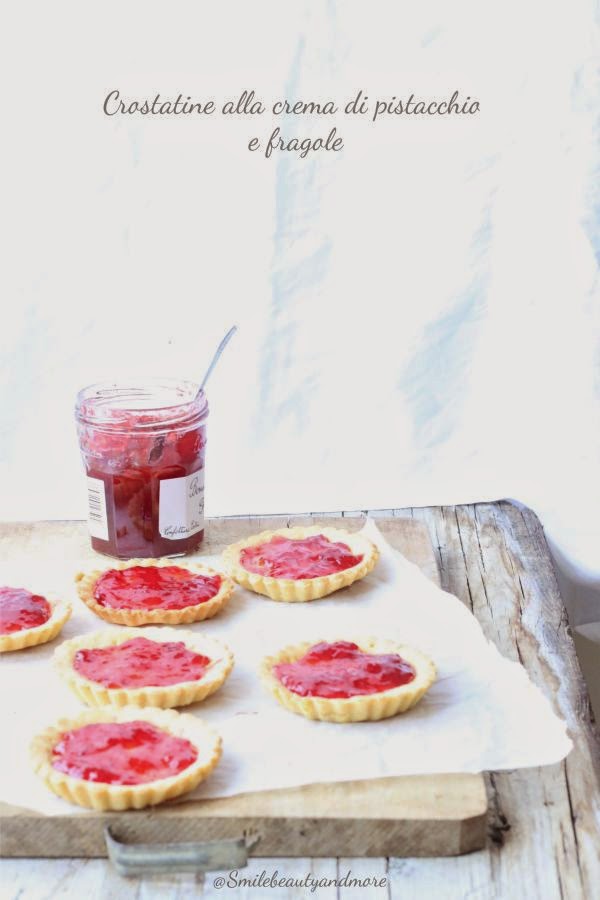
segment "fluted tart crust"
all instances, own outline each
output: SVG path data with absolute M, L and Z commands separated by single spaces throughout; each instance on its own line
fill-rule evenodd
M 35 771 L 55 794 L 72 803 L 97 810 L 114 810 L 137 809 L 158 804 L 191 791 L 213 771 L 221 755 L 221 738 L 211 727 L 195 716 L 170 710 L 129 707 L 118 709 L 104 707 L 86 711 L 74 718 L 62 719 L 35 737 L 30 746 L 31 761 Z M 197 752 L 196 760 L 176 775 L 143 783 L 122 785 L 89 780 L 64 773 L 52 765 L 54 748 L 65 733 L 93 723 L 144 721 L 171 735 L 189 741 Z
M 303 696 L 288 689 L 274 673 L 274 667 L 280 664 L 296 662 L 318 644 L 331 642 L 310 641 L 288 646 L 275 655 L 264 658 L 260 667 L 260 674 L 263 684 L 286 709 L 310 719 L 339 723 L 381 720 L 407 711 L 417 704 L 436 679 L 436 667 L 429 657 L 412 647 L 389 640 L 371 637 L 352 640 L 364 654 L 396 654 L 413 668 L 415 674 L 412 681 L 387 690 L 355 696 L 330 698 L 318 696 Z
M 163 624 L 170 625 L 187 624 L 211 618 L 217 614 L 228 601 L 235 587 L 234 582 L 226 575 L 200 563 L 182 560 L 145 558 L 122 561 L 116 561 L 102 569 L 96 569 L 86 572 L 78 572 L 75 577 L 77 591 L 81 600 L 97 615 L 104 620 L 113 623 L 132 627 Z M 100 604 L 95 597 L 96 584 L 106 572 L 125 570 L 133 567 L 174 567 L 211 578 L 216 576 L 220 577 L 220 585 L 216 595 L 200 603 L 175 609 L 159 608 L 138 609 L 122 607 L 114 608 Z
M 237 583 L 247 589 L 278 601 L 291 602 L 304 602 L 322 598 L 363 578 L 374 568 L 380 554 L 375 544 L 360 532 L 352 532 L 324 526 L 295 526 L 260 533 L 228 546 L 223 553 L 222 560 L 225 569 Z M 353 555 L 360 557 L 360 561 L 348 568 L 315 577 L 297 578 L 275 577 L 250 571 L 241 562 L 245 550 L 269 543 L 275 538 L 293 541 L 322 536 L 332 543 L 345 545 Z
M 46 643 L 54 639 L 59 633 L 71 614 L 72 608 L 69 602 L 48 594 L 35 594 L 44 598 L 50 607 L 51 611 L 49 618 L 39 625 L 29 628 L 25 628 L 5 634 L 0 634 L 0 653 L 15 651 Z
M 126 706 L 170 708 L 183 706 L 204 700 L 222 686 L 232 670 L 234 658 L 229 648 L 218 640 L 197 632 L 167 627 L 147 627 L 141 633 L 135 629 L 105 630 L 78 636 L 61 644 L 54 653 L 55 666 L 61 677 L 81 700 L 89 706 Z M 74 668 L 75 655 L 81 650 L 114 647 L 140 637 L 155 642 L 182 642 L 187 650 L 209 658 L 210 662 L 198 679 L 167 685 L 152 685 L 136 687 L 108 687 L 85 676 Z

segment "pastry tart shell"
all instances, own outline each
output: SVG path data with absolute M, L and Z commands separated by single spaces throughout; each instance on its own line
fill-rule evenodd
M 227 547 L 222 556 L 224 567 L 234 580 L 246 589 L 278 601 L 291 602 L 303 602 L 319 599 L 348 586 L 363 578 L 374 568 L 380 554 L 375 544 L 360 532 L 353 533 L 329 527 L 313 526 L 306 527 L 296 526 L 257 534 Z M 276 535 L 292 540 L 296 540 L 321 535 L 333 542 L 341 542 L 347 545 L 353 554 L 363 556 L 362 560 L 356 565 L 345 570 L 314 578 L 298 579 L 276 578 L 251 572 L 244 568 L 240 561 L 240 553 L 246 548 L 268 542 Z
M 94 649 L 116 646 L 134 638 L 140 637 L 140 633 L 135 629 L 106 630 L 78 636 L 61 644 L 54 652 L 54 664 L 61 677 L 78 697 L 89 706 L 107 706 L 122 707 L 127 706 L 169 708 L 183 706 L 204 700 L 221 687 L 231 672 L 234 662 L 233 655 L 227 646 L 215 639 L 196 632 L 166 627 L 145 628 L 141 636 L 157 642 L 179 641 L 184 643 L 187 649 L 209 657 L 211 661 L 201 678 L 191 681 L 182 681 L 172 685 L 111 688 L 87 678 L 76 670 L 73 665 L 75 654 L 82 649 Z
M 234 589 L 234 582 L 227 576 L 200 563 L 168 559 L 143 558 L 116 562 L 102 569 L 96 569 L 86 572 L 78 572 L 75 577 L 77 591 L 81 600 L 98 616 L 107 622 L 134 627 L 149 624 L 153 625 L 164 624 L 168 625 L 187 624 L 211 618 L 217 614 L 228 601 Z M 221 579 L 219 590 L 213 597 L 201 603 L 177 609 L 167 609 L 161 608 L 147 609 L 113 608 L 104 606 L 97 602 L 94 596 L 96 582 L 106 571 L 127 569 L 135 566 L 167 567 L 172 566 L 188 570 L 193 573 L 211 577 L 218 575 Z
M 313 696 L 302 696 L 287 689 L 273 672 L 273 667 L 278 664 L 296 661 L 321 641 L 312 641 L 286 647 L 274 656 L 266 657 L 261 664 L 260 673 L 263 684 L 284 707 L 293 712 L 310 719 L 338 723 L 344 723 L 381 720 L 407 711 L 417 704 L 436 679 L 436 668 L 433 662 L 423 653 L 411 647 L 388 640 L 373 638 L 359 638 L 353 640 L 363 653 L 382 654 L 398 654 L 415 669 L 415 678 L 410 682 L 385 691 L 346 698 L 328 698 Z
M 70 603 L 45 594 L 39 594 L 47 601 L 51 608 L 51 615 L 43 624 L 30 628 L 24 629 L 7 634 L 0 635 L 0 653 L 15 651 L 46 643 L 54 639 L 59 633 L 71 614 L 72 610 Z
M 85 711 L 75 718 L 62 719 L 35 737 L 30 746 L 31 761 L 34 769 L 52 791 L 60 797 L 72 803 L 97 810 L 114 810 L 137 809 L 158 804 L 191 791 L 212 772 L 221 755 L 221 737 L 203 721 L 192 715 L 179 713 L 173 710 L 148 709 L 143 711 L 136 707 L 118 709 L 106 708 Z M 177 775 L 142 784 L 118 785 L 88 781 L 59 771 L 52 766 L 52 752 L 62 733 L 93 723 L 124 722 L 133 720 L 143 720 L 175 736 L 186 739 L 192 743 L 198 752 L 197 760 Z

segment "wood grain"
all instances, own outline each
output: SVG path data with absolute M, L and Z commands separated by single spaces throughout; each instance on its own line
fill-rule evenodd
M 104 825 L 111 824 L 117 838 L 129 842 L 151 842 L 201 841 L 240 837 L 245 832 L 261 837 L 253 853 L 272 856 L 310 856 L 455 855 L 481 848 L 486 838 L 487 800 L 483 776 L 454 774 L 310 785 L 291 790 L 268 791 L 242 796 L 161 806 L 149 811 L 114 814 L 92 813 L 49 817 L 0 805 L 4 856 L 104 856 L 106 852 L 103 834 Z M 68 558 L 93 558 L 83 523 L 33 523 L 13 529 L 3 526 L 0 539 L 14 561 L 32 554 L 54 556 L 59 553 Z M 439 584 L 439 574 L 426 527 L 412 518 L 390 517 L 379 522 L 387 538 Z M 218 553 L 227 545 L 259 530 L 281 526 L 280 519 L 211 520 L 207 525 L 204 553 Z M 351 531 L 362 527 L 363 517 L 320 520 L 340 525 Z
M 491 774 L 486 778 L 491 803 L 490 842 L 487 852 L 466 859 L 460 868 L 462 882 L 480 886 L 474 896 L 510 898 L 527 889 L 528 897 L 543 900 L 570 898 L 585 900 L 598 896 L 600 881 L 600 748 L 587 692 L 580 670 L 541 525 L 532 511 L 507 502 L 411 510 L 413 516 L 428 526 L 438 558 L 443 587 L 458 596 L 475 613 L 487 637 L 509 658 L 520 661 L 566 722 L 575 748 L 564 762 L 540 768 Z M 448 875 L 457 869 L 451 865 L 438 869 Z M 419 897 L 419 877 L 413 884 Z
M 578 665 L 541 525 L 534 513 L 507 502 L 451 507 L 371 511 L 373 516 L 411 516 L 429 529 L 445 590 L 450 590 L 475 612 L 487 635 L 506 654 L 521 661 L 531 676 L 566 719 L 575 747 L 566 762 L 555 766 L 488 775 L 487 785 L 491 802 L 488 844 L 484 850 L 463 856 L 446 858 L 332 859 L 254 858 L 244 874 L 255 877 L 263 870 L 301 876 L 309 872 L 330 877 L 347 872 L 385 875 L 388 884 L 378 891 L 326 888 L 315 893 L 319 899 L 359 897 L 363 900 L 459 900 L 512 900 L 524 896 L 536 900 L 594 900 L 600 883 L 600 791 L 598 780 L 600 750 L 592 719 L 587 691 Z M 27 900 L 60 895 L 68 900 L 83 896 L 132 898 L 167 896 L 174 898 L 225 896 L 213 886 L 214 874 L 194 880 L 190 875 L 160 880 L 120 880 L 104 860 L 14 860 L 5 860 L 3 874 L 6 896 Z M 306 895 L 293 889 L 269 890 L 272 900 L 288 900 Z M 228 891 L 235 897 L 258 897 L 260 890 Z

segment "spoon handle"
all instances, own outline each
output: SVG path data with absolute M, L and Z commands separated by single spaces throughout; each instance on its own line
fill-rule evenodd
M 198 392 L 199 395 L 204 389 L 207 382 L 222 354 L 226 346 L 238 329 L 235 324 L 227 333 L 221 341 L 217 348 L 201 383 Z

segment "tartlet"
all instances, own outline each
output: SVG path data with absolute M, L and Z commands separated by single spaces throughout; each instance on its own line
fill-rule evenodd
M 206 723 L 194 716 L 167 710 L 126 707 L 119 710 L 105 707 L 84 712 L 74 718 L 62 719 L 35 737 L 31 743 L 30 752 L 33 768 L 55 794 L 77 805 L 98 810 L 121 810 L 151 806 L 193 790 L 214 769 L 221 755 L 221 738 Z M 105 726 L 114 729 L 109 735 L 89 734 L 89 726 Z M 88 778 L 70 773 L 67 769 L 79 771 L 84 765 L 89 774 Z M 156 754 L 156 759 L 148 765 L 147 748 Z M 179 770 L 165 776 L 164 769 L 176 770 L 181 761 Z M 149 769 L 153 766 L 159 777 L 153 778 Z M 152 751 L 152 743 L 161 742 L 158 750 Z M 79 743 L 72 748 L 72 741 Z
M 148 624 L 187 624 L 207 619 L 216 615 L 228 601 L 234 589 L 234 583 L 230 578 L 200 563 L 179 560 L 147 558 L 116 562 L 106 567 L 76 574 L 75 579 L 79 598 L 97 615 L 107 622 L 135 627 Z M 100 595 L 103 590 L 113 598 L 124 589 L 116 580 L 138 577 L 149 578 L 152 571 L 158 579 L 162 579 L 163 583 L 154 588 L 148 588 L 148 595 L 155 594 L 154 599 L 164 596 L 168 590 L 186 590 L 196 584 L 199 590 L 211 595 L 199 602 L 171 607 L 154 604 L 149 606 L 129 604 L 111 605 Z M 177 578 L 186 578 L 182 588 L 177 582 Z M 107 579 L 113 580 L 110 589 L 106 587 Z M 164 580 L 170 578 L 172 582 L 170 587 Z M 135 590 L 129 586 L 125 585 L 125 590 Z M 157 572 L 167 568 L 167 573 Z
M 352 643 L 346 640 L 332 641 L 311 641 L 285 647 L 278 653 L 263 660 L 260 669 L 261 680 L 265 686 L 282 705 L 293 712 L 314 720 L 343 723 L 380 720 L 406 711 L 415 706 L 434 682 L 436 677 L 436 667 L 429 657 L 414 648 L 388 640 L 372 638 L 356 638 Z M 289 664 L 303 662 L 309 652 L 335 647 L 354 648 L 358 656 L 368 656 L 372 655 L 398 657 L 408 668 L 401 667 L 398 663 L 398 681 L 412 669 L 413 677 L 394 687 L 346 696 L 321 696 L 316 693 L 304 694 L 288 689 L 281 679 L 294 672 Z M 340 689 L 339 693 L 346 693 L 362 689 L 355 673 L 347 689 Z M 338 677 L 344 670 L 342 653 L 337 672 L 333 677 Z M 379 677 L 372 674 L 365 668 L 360 678 Z M 330 656 L 326 663 L 324 658 L 320 665 L 326 665 L 334 657 Z M 309 677 L 314 681 L 314 674 L 309 671 Z M 321 672 L 327 676 L 327 670 L 322 668 Z M 333 688 L 328 692 L 333 694 L 337 691 Z M 314 690 L 324 690 L 319 685 Z
M 223 552 L 223 565 L 232 578 L 243 587 L 274 600 L 289 602 L 304 602 L 322 598 L 363 578 L 373 569 L 379 556 L 377 546 L 360 532 L 351 532 L 323 526 L 295 527 L 259 533 L 229 546 Z
M 135 629 L 106 630 L 78 636 L 61 644 L 54 652 L 54 663 L 61 677 L 81 700 L 89 706 L 128 706 L 168 708 L 188 705 L 203 700 L 220 688 L 231 672 L 234 662 L 233 655 L 227 646 L 215 639 L 194 631 L 165 627 L 147 627 L 141 634 Z M 156 657 L 156 644 L 163 645 L 166 652 L 153 673 L 149 667 L 153 665 L 152 652 Z M 117 660 L 110 649 L 124 646 L 129 658 Z
M 15 651 L 46 643 L 55 638 L 71 615 L 71 605 L 66 601 L 47 594 L 36 594 L 24 588 L 0 587 L 0 653 Z M 19 627 L 15 621 L 9 622 L 9 606 L 11 620 L 20 605 L 25 604 L 30 607 L 30 613 L 38 613 L 30 616 L 31 621 L 40 623 L 31 625 L 25 624 Z

